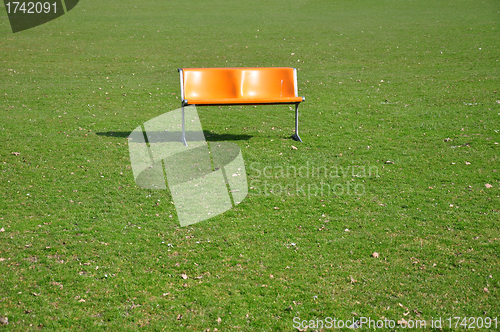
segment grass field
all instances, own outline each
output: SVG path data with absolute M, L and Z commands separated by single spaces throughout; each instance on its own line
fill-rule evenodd
M 307 320 L 308 330 L 329 330 L 311 325 L 309 320 L 369 318 L 394 320 L 396 330 L 407 322 L 423 319 L 431 332 L 431 322 L 441 316 L 444 330 L 450 330 L 448 316 L 492 318 L 491 330 L 500 329 L 500 45 L 500 7 L 498 1 L 388 0 L 201 1 L 83 0 L 69 13 L 39 27 L 13 34 L 5 11 L 0 10 L 0 186 L 0 317 L 7 317 L 10 323 L 0 329 L 18 331 L 41 330 L 298 331 L 295 320 Z M 249 194 L 239 206 L 216 217 L 188 227 L 180 227 L 169 192 L 137 188 L 131 171 L 127 137 L 133 129 L 152 118 L 180 107 L 178 67 L 290 66 L 298 68 L 299 95 L 307 97 L 300 109 L 300 134 L 305 143 L 292 142 L 293 114 L 287 106 L 199 107 L 198 112 L 208 141 L 228 141 L 240 145 L 247 168 Z M 312 171 L 306 174 L 279 173 L 290 166 Z

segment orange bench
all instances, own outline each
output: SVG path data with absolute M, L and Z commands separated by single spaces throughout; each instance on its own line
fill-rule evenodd
M 185 138 L 184 106 L 192 105 L 205 106 L 236 105 L 281 104 L 295 104 L 295 132 L 292 137 L 295 140 L 302 142 L 298 133 L 298 105 L 306 98 L 298 96 L 297 79 L 297 72 L 295 68 L 179 68 L 182 104 L 182 141 L 187 146 Z

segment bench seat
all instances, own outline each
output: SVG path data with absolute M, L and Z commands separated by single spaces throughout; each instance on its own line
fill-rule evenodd
M 295 132 L 291 138 L 301 142 L 298 132 L 298 104 L 306 99 L 298 96 L 297 77 L 297 69 L 288 67 L 249 67 L 245 68 L 179 68 L 180 75 L 182 106 L 195 105 L 201 106 L 240 105 L 279 104 L 295 104 Z M 182 140 L 186 146 L 184 130 L 184 116 L 183 118 L 183 133 Z

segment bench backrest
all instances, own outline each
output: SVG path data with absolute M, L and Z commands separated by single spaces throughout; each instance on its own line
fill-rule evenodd
M 181 71 L 181 96 L 183 100 L 196 99 L 236 99 L 240 98 L 249 99 L 256 99 L 257 103 L 259 98 L 277 98 L 298 97 L 296 69 L 282 67 L 274 68 L 264 68 L 259 67 L 255 68 L 183 68 Z

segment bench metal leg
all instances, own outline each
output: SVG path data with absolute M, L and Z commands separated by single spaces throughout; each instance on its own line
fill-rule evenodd
M 182 106 L 182 133 L 181 142 L 186 146 L 188 146 L 187 141 L 186 143 L 185 132 L 185 117 L 184 106 Z
M 299 103 L 295 104 L 295 132 L 292 136 L 292 140 L 293 139 L 297 141 L 302 142 L 302 141 L 299 135 L 298 130 L 298 111 Z

